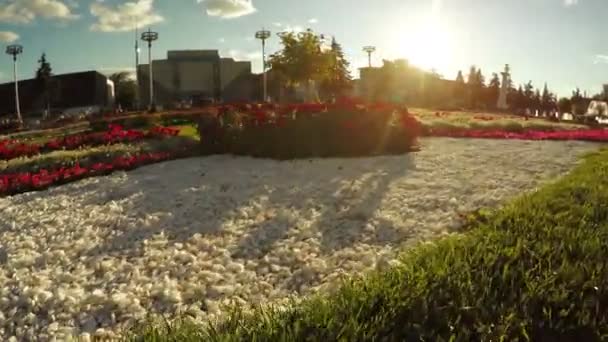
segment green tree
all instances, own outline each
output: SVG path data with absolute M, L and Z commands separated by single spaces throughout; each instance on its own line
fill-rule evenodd
M 558 108 L 561 113 L 571 113 L 572 111 L 572 103 L 570 99 L 566 97 L 561 97 L 563 98 L 560 98 L 557 104 Z
M 326 94 L 333 96 L 340 96 L 351 87 L 351 78 L 349 70 L 349 64 L 344 55 L 341 45 L 337 42 L 335 38 L 332 38 L 331 48 L 327 53 L 329 56 L 328 72 L 322 84 L 322 88 Z
M 298 33 L 290 32 L 284 32 L 280 34 L 280 38 L 283 48 L 279 51 L 271 55 L 268 63 L 273 71 L 279 73 L 286 82 L 286 86 L 291 87 L 302 85 L 306 86 L 307 90 L 307 101 L 319 100 L 317 94 L 313 94 L 310 88 L 311 81 L 322 82 L 330 77 L 332 68 L 331 57 L 332 52 L 323 51 L 322 45 L 323 41 L 323 37 L 314 33 L 312 30 L 308 29 L 307 31 Z
M 554 94 L 553 93 L 549 91 L 547 84 L 545 83 L 541 97 L 541 106 L 542 110 L 547 112 L 555 110 L 557 106 L 556 98 Z
M 486 101 L 487 105 L 491 108 L 495 108 L 496 104 L 497 104 L 500 91 L 500 80 L 497 73 L 493 73 L 486 92 L 487 96 Z
M 464 79 L 463 74 L 461 70 L 459 70 L 455 80 L 454 91 L 455 103 L 459 105 L 463 105 L 466 101 L 467 86 Z
M 37 69 L 35 78 L 38 88 L 43 96 L 45 110 L 47 115 L 51 114 L 50 113 L 51 100 L 52 80 L 52 68 L 49 62 L 47 61 L 45 52 L 38 61 L 39 65 L 38 69 Z
M 135 80 L 131 78 L 129 73 L 124 71 L 115 73 L 109 76 L 109 78 L 114 84 L 116 104 L 121 106 L 123 108 L 134 108 L 135 104 L 136 95 L 137 87 Z
M 534 87 L 531 80 L 524 86 L 523 96 L 524 95 L 522 103 L 524 109 L 531 109 L 534 105 Z
M 586 102 L 584 97 L 581 93 L 580 89 L 578 87 L 572 92 L 571 101 L 573 113 L 577 115 L 582 115 L 586 113 L 587 107 L 584 102 Z

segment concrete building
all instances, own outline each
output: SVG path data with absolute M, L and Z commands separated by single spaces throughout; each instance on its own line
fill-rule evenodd
M 183 50 L 179 51 L 168 51 L 167 59 L 153 61 L 154 88 L 155 104 L 167 106 L 183 101 L 190 101 L 197 102 L 210 99 L 227 102 L 242 101 L 251 101 L 253 96 L 253 76 L 251 72 L 251 61 L 236 61 L 231 58 L 221 58 L 217 50 Z M 143 64 L 138 67 L 140 97 L 143 105 L 147 105 L 149 101 L 149 64 Z
M 57 114 L 76 108 L 87 108 L 91 107 L 102 108 L 112 107 L 114 103 L 114 85 L 105 75 L 95 71 L 86 71 L 52 76 L 48 92 L 50 103 L 51 112 Z M 24 118 L 42 116 L 42 112 L 46 109 L 46 102 L 44 90 L 39 82 L 35 79 L 19 80 L 20 105 Z M 12 115 L 15 111 L 14 82 L 0 84 L 0 115 Z

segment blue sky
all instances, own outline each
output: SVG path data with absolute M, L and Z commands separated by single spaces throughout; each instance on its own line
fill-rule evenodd
M 260 70 L 260 44 L 252 38 L 255 31 L 264 26 L 274 32 L 309 28 L 335 37 L 342 44 L 354 70 L 366 64 L 366 57 L 360 48 L 365 45 L 377 46 L 373 64 L 380 65 L 382 58 L 405 58 L 427 69 L 434 68 L 446 78 L 453 79 L 460 68 L 465 74 L 471 64 L 479 65 L 488 79 L 492 72 L 500 72 L 506 62 L 511 64 L 515 84 L 531 81 L 540 88 L 546 81 L 550 88 L 562 95 L 567 95 L 577 86 L 591 93 L 599 92 L 603 83 L 608 83 L 608 49 L 604 19 L 608 4 L 606 0 L 308 0 L 142 0 L 138 1 L 98 0 L 0 0 L 0 44 L 17 43 L 24 45 L 24 53 L 20 60 L 19 78 L 32 78 L 40 53 L 46 52 L 55 73 L 61 73 L 94 69 L 107 73 L 117 70 L 133 69 L 134 19 L 160 33 L 160 38 L 153 48 L 153 58 L 163 58 L 169 49 L 219 49 L 222 55 L 254 61 L 254 71 Z M 0 81 L 9 81 L 13 75 L 10 57 L 5 54 L 0 60 Z M 278 38 L 274 34 L 267 47 L 270 53 L 278 48 Z M 142 59 L 147 58 L 147 50 L 142 45 Z

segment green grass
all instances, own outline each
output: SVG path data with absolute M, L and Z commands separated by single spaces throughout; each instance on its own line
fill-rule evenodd
M 435 116 L 436 111 L 432 111 L 425 109 L 415 108 L 410 111 L 421 121 L 425 127 L 432 128 L 463 128 L 485 130 L 505 130 L 511 132 L 522 132 L 526 130 L 552 131 L 561 130 L 569 130 L 588 129 L 588 126 L 565 122 L 554 122 L 538 118 L 532 118 L 525 120 L 524 118 L 506 114 L 465 112 L 460 111 L 450 112 L 448 116 L 439 117 Z M 496 118 L 496 120 L 489 121 L 477 120 L 473 118 L 476 116 L 487 116 Z
M 258 308 L 253 312 L 235 309 L 224 322 L 200 326 L 183 319 L 167 323 L 152 323 L 134 328 L 129 338 L 134 341 L 548 341 L 595 341 L 608 340 L 608 149 L 590 155 L 569 175 L 537 192 L 523 196 L 497 211 L 478 216 L 470 225 L 468 233 L 417 246 L 404 254 L 399 265 L 387 272 L 369 274 L 361 279 L 345 281 L 334 293 L 314 296 L 281 310 L 272 307 Z

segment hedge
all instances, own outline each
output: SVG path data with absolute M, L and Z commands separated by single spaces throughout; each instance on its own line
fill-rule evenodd
M 200 118 L 198 126 L 203 153 L 209 154 L 224 153 L 257 157 L 279 159 L 326 157 L 348 157 L 384 154 L 397 154 L 417 150 L 417 139 L 420 133 L 420 124 L 406 112 L 391 110 L 376 111 L 372 110 L 355 110 L 331 109 L 327 111 L 315 113 L 306 113 L 286 112 L 283 116 L 270 112 L 256 112 L 243 114 L 235 110 L 216 117 L 209 116 Z

